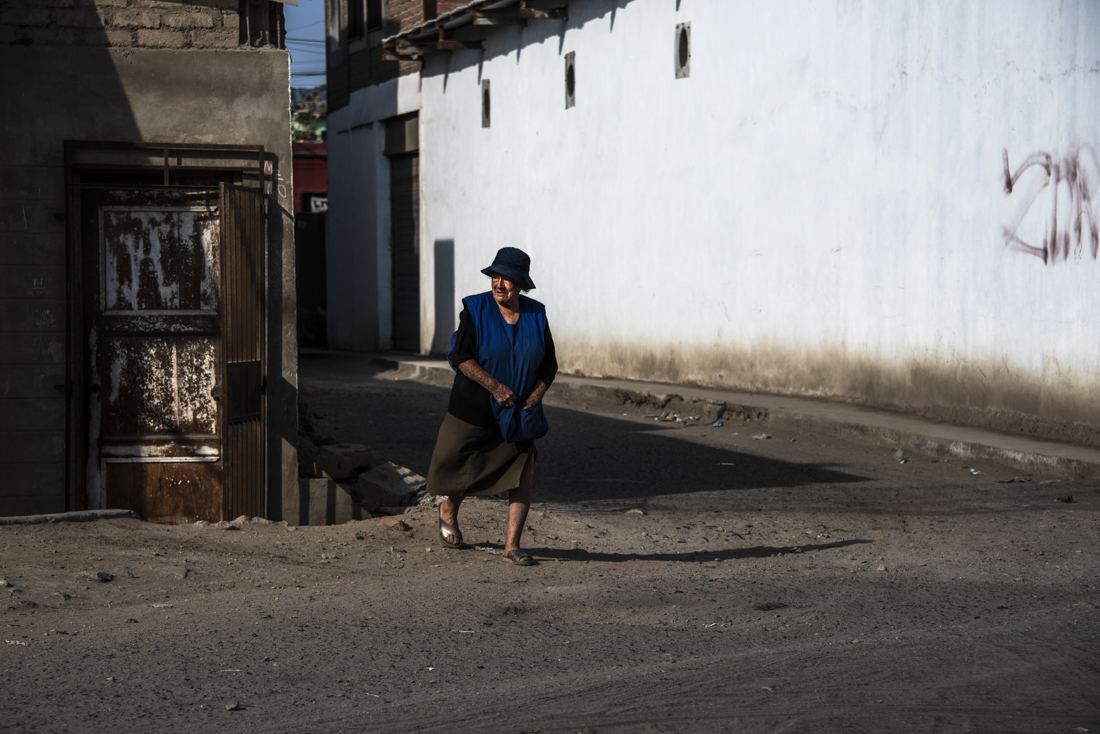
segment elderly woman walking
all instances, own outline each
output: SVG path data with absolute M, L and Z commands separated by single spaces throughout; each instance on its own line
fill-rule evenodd
M 536 454 L 535 440 L 548 431 L 541 401 L 558 371 L 554 346 L 543 304 L 520 293 L 536 288 L 530 276 L 530 256 L 515 247 L 500 248 L 492 265 L 480 271 L 491 278 L 491 291 L 466 297 L 448 358 L 456 372 L 446 415 L 439 432 L 428 475 L 427 491 L 446 497 L 440 506 L 439 526 L 442 545 L 447 548 L 464 547 L 458 520 L 459 509 L 465 496 L 509 493 L 508 530 L 502 559 L 518 565 L 534 565 L 533 557 L 521 549 L 521 537 L 531 502 Z

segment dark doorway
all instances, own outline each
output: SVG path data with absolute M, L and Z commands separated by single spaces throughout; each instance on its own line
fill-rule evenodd
M 393 349 L 401 351 L 421 352 L 420 321 L 420 270 L 418 116 L 413 114 L 387 120 L 386 126 L 386 153 L 390 159 L 391 247 L 391 292 Z
M 419 160 L 418 153 L 391 158 L 391 229 L 393 342 L 395 350 L 420 352 L 420 271 L 419 236 Z
M 295 213 L 296 284 L 298 341 L 299 347 L 327 347 L 327 297 L 325 235 L 326 215 L 324 211 L 305 210 Z M 302 198 L 313 198 L 307 195 Z

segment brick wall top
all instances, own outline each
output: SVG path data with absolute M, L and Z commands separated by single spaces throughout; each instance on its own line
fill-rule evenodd
M 389 36 L 399 33 L 424 21 L 424 0 L 390 0 L 385 5 L 384 35 Z
M 469 0 L 437 0 L 437 12 L 441 15 L 450 11 L 468 4 Z
M 218 49 L 236 48 L 241 45 L 239 0 L 0 0 L 0 45 L 69 45 L 129 48 Z

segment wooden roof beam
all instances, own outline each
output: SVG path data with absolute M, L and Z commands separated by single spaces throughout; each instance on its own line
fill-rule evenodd
M 433 47 L 416 46 L 411 44 L 405 44 L 393 47 L 383 47 L 382 61 L 395 61 L 416 60 L 424 58 L 427 55 L 436 51 Z
M 472 9 L 467 12 L 473 19 L 473 25 L 501 25 L 511 23 L 516 23 L 528 20 L 568 20 L 567 7 L 543 10 L 527 7 L 523 0 L 515 10 L 478 10 Z
M 505 12 L 487 12 L 472 10 L 469 12 L 473 19 L 473 26 L 493 26 L 515 24 L 524 22 L 514 14 Z
M 567 7 L 556 8 L 545 10 L 541 10 L 527 7 L 527 0 L 520 0 L 518 9 L 516 15 L 517 19 L 528 20 L 568 20 L 568 12 Z
M 484 44 L 482 40 L 470 41 L 462 41 L 445 38 L 445 33 L 443 28 L 439 28 L 439 36 L 437 41 L 436 48 L 441 51 L 480 50 L 484 50 Z

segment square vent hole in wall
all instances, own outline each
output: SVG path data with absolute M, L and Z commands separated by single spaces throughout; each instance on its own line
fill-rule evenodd
M 565 57 L 565 104 L 566 110 L 575 106 L 575 88 L 576 84 L 575 73 L 575 52 L 569 52 Z
M 481 98 L 482 128 L 490 128 L 491 114 L 490 85 L 488 78 L 481 82 Z
M 690 76 L 691 45 L 691 27 L 690 22 L 676 25 L 675 52 L 675 66 L 676 78 L 686 78 Z

